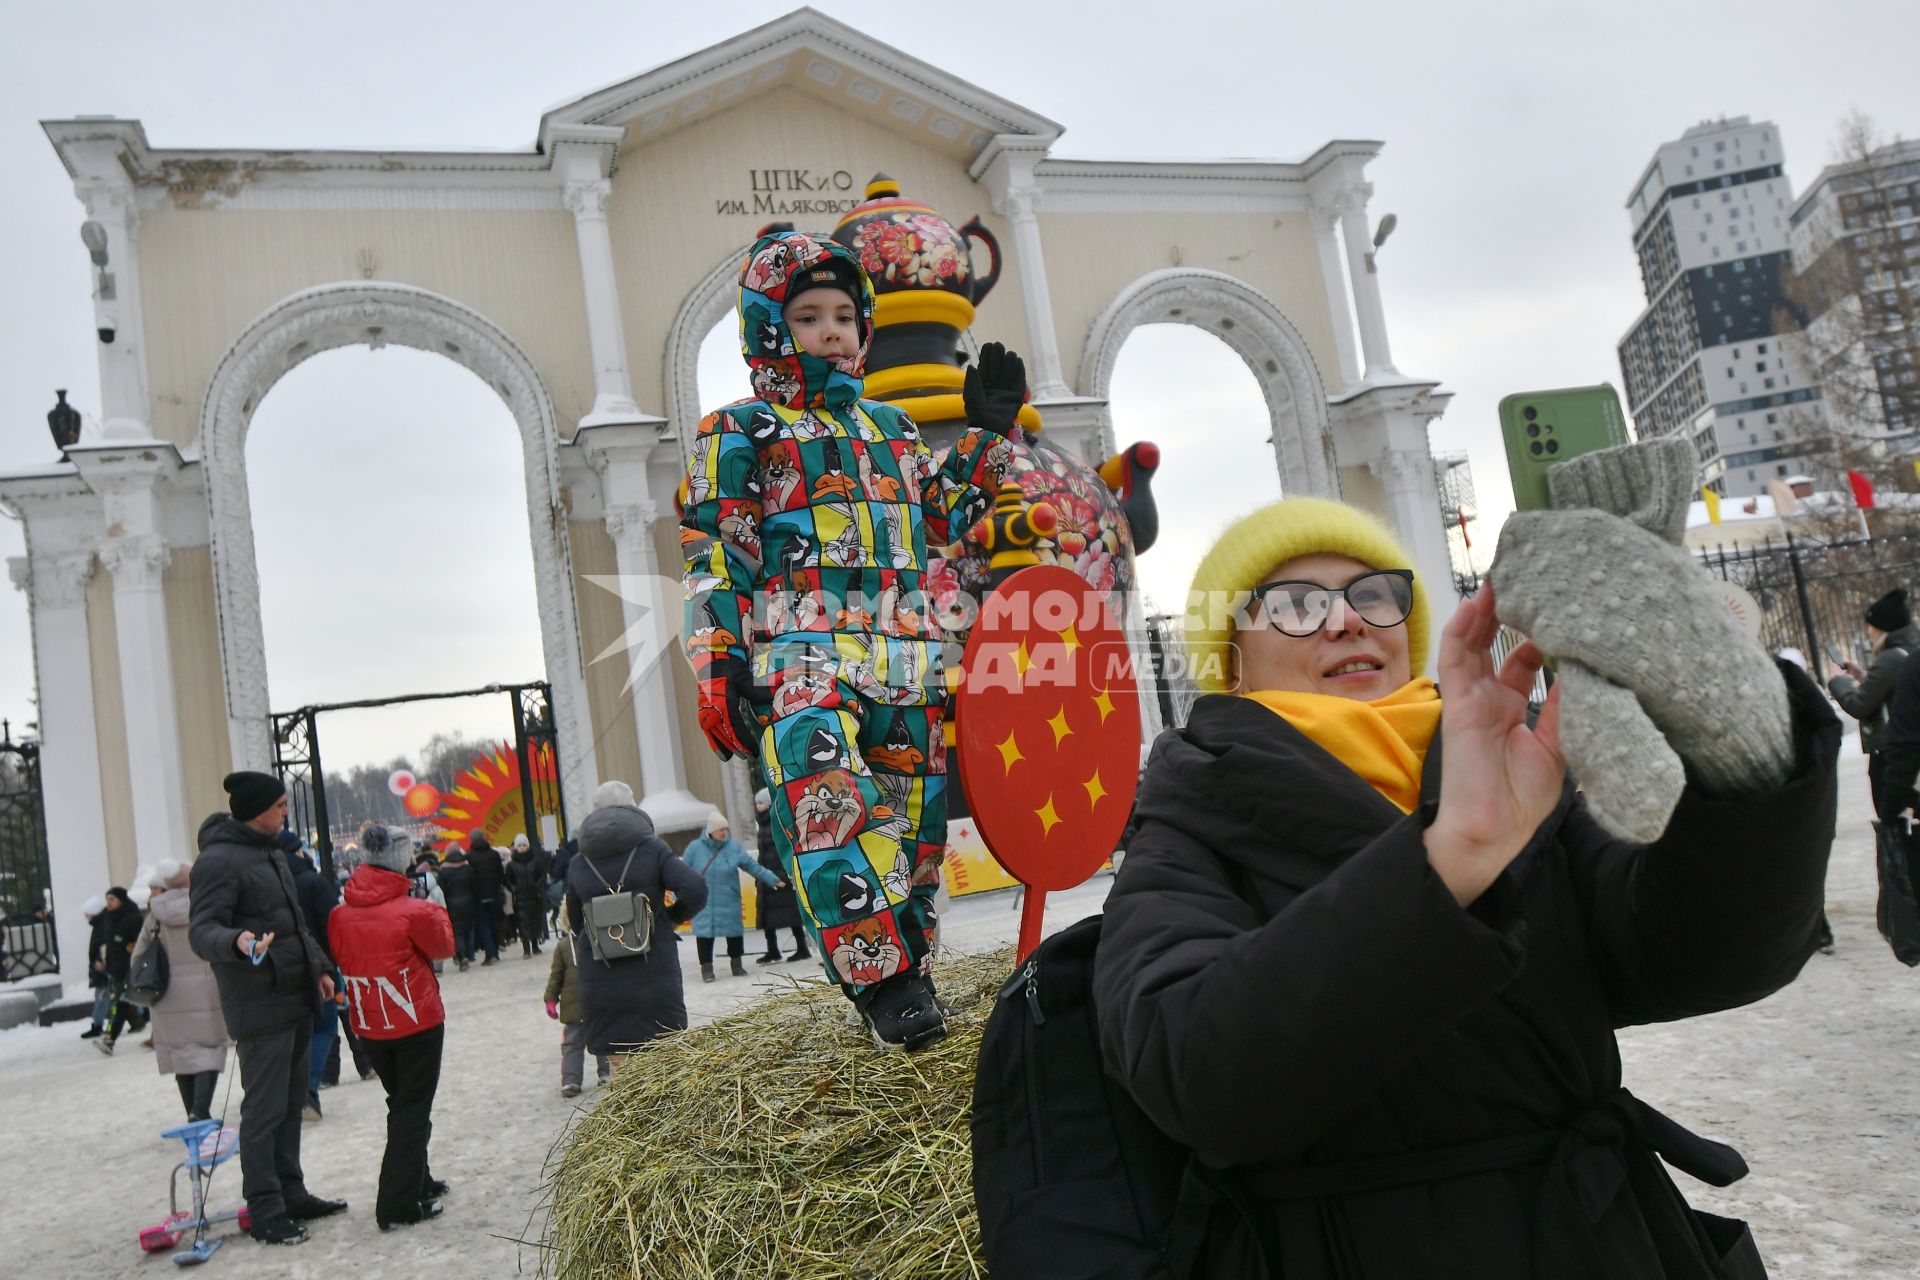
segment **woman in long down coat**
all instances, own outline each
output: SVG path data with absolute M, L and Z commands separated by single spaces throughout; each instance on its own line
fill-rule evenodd
M 624 1055 L 666 1031 L 686 1029 L 687 1018 L 675 925 L 692 917 L 707 902 L 706 882 L 656 836 L 651 818 L 633 803 L 633 793 L 626 784 L 610 780 L 593 793 L 594 810 L 578 829 L 579 851 L 569 864 L 565 898 L 568 919 L 582 924 L 565 945 L 575 946 L 588 1051 L 596 1055 L 614 1055 L 615 1069 Z M 648 953 L 608 962 L 595 959 L 591 948 L 586 903 L 616 888 L 646 894 L 654 921 Z
M 744 871 L 753 876 L 765 890 L 788 887 L 781 875 L 762 866 L 732 839 L 726 816 L 716 810 L 708 816 L 705 834 L 689 842 L 683 856 L 688 865 L 703 876 L 708 890 L 707 903 L 692 920 L 703 981 L 715 981 L 714 944 L 716 938 L 725 938 L 732 976 L 744 976 L 743 903 L 738 873 Z
M 1631 645 L 1634 617 L 1705 705 L 1667 704 L 1635 684 L 1636 657 L 1601 672 L 1639 698 L 1686 765 L 1686 790 L 1659 840 L 1639 845 L 1608 834 L 1563 772 L 1560 704 L 1570 669 L 1530 728 L 1527 702 L 1543 653 L 1529 641 L 1496 672 L 1488 652 L 1497 626 L 1492 588 L 1462 604 L 1441 641 L 1438 688 L 1424 677 L 1427 609 L 1404 552 L 1370 517 L 1333 503 L 1299 498 L 1261 510 L 1230 529 L 1200 566 L 1194 599 L 1224 592 L 1236 623 L 1189 617 L 1193 656 L 1228 655 L 1185 725 L 1155 744 L 1136 837 L 1107 903 L 1094 994 L 1107 1066 L 1158 1125 L 1251 1195 L 1253 1214 L 1214 1213 L 1197 1275 L 1256 1277 L 1261 1240 L 1286 1280 L 1747 1280 L 1765 1273 L 1745 1226 L 1690 1210 L 1665 1165 L 1722 1186 L 1746 1172 L 1735 1151 L 1691 1134 L 1624 1089 L 1614 1028 L 1704 1014 L 1759 1000 L 1791 980 L 1813 950 L 1834 823 L 1838 723 L 1811 682 L 1732 627 L 1683 553 L 1610 516 L 1596 531 L 1562 511 L 1514 518 L 1535 535 L 1532 560 L 1508 560 L 1510 524 L 1492 574 L 1503 614 L 1541 643 L 1569 631 L 1550 611 L 1600 588 L 1643 593 L 1621 609 L 1594 609 L 1606 643 Z M 1722 731 L 1689 736 L 1662 720 L 1676 707 L 1718 720 Z M 1557 576 L 1551 591 L 1531 590 L 1531 571 Z
M 190 868 L 170 859 L 162 860 L 150 882 L 149 918 L 135 955 L 158 942 L 165 947 L 169 969 L 166 993 L 151 1009 L 155 1055 L 160 1073 L 174 1075 L 188 1120 L 210 1119 L 217 1082 L 228 1055 L 228 1035 L 211 966 L 192 951 L 188 937 Z

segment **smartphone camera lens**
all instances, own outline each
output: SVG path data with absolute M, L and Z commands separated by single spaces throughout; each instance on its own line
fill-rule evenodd
M 1558 441 L 1550 440 L 1546 442 L 1545 449 L 1548 454 L 1556 454 L 1558 451 Z
M 1526 433 L 1531 438 L 1537 438 L 1541 432 L 1538 424 L 1529 422 L 1526 427 Z
M 1528 406 L 1523 409 L 1523 418 L 1531 423 L 1537 416 L 1537 409 L 1532 406 Z
M 1540 456 L 1543 451 L 1543 445 L 1536 440 L 1530 443 L 1529 448 L 1531 454 L 1536 457 Z

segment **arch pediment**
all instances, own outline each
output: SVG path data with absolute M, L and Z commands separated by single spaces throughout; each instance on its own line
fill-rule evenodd
M 540 125 L 543 148 L 557 125 L 625 126 L 630 144 L 661 138 L 705 117 L 784 87 L 796 89 L 939 150 L 970 160 L 999 134 L 1029 135 L 1052 143 L 1063 127 L 1041 115 L 883 43 L 808 7 L 706 49 L 599 90 L 546 112 Z

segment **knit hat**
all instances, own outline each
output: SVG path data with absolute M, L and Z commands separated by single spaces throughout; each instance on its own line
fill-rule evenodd
M 153 888 L 166 888 L 175 877 L 179 875 L 183 868 L 181 863 L 171 858 L 165 858 L 160 861 L 148 878 L 148 885 Z
M 303 841 L 296 831 L 288 828 L 282 830 L 277 834 L 276 838 L 280 847 L 289 854 L 298 853 L 303 846 Z
M 1912 615 L 1908 603 L 1908 594 L 1905 589 L 1896 588 L 1877 600 L 1866 610 L 1865 617 L 1867 624 L 1884 633 L 1889 633 L 1907 626 L 1912 622 Z
M 362 830 L 359 843 L 361 853 L 366 864 L 403 874 L 410 874 L 414 855 L 414 843 L 411 835 L 402 829 L 369 822 Z
M 754 800 L 757 807 L 764 808 L 770 807 L 771 799 L 769 790 L 764 788 L 759 790 L 755 793 Z
M 84 916 L 89 917 L 98 916 L 106 910 L 106 905 L 104 899 L 101 895 L 93 895 L 83 903 L 81 909 Z
M 244 823 L 263 813 L 285 794 L 285 786 L 273 775 L 252 771 L 237 771 L 227 775 L 221 784 L 229 797 L 231 815 Z
M 591 810 L 596 812 L 604 808 L 619 806 L 636 806 L 636 800 L 632 788 L 623 781 L 611 780 L 599 785 L 591 795 Z
M 1228 688 L 1227 651 L 1232 639 L 1234 615 L 1246 606 L 1251 591 L 1276 566 L 1295 557 L 1317 553 L 1343 554 L 1376 569 L 1411 568 L 1411 558 L 1396 538 L 1379 520 L 1355 507 L 1327 499 L 1302 497 L 1287 499 L 1260 508 L 1231 525 L 1216 541 L 1195 572 L 1185 618 L 1186 644 L 1198 687 L 1204 692 L 1225 692 Z M 1411 674 L 1417 677 L 1425 671 L 1430 645 L 1427 599 L 1423 584 L 1415 577 L 1411 610 L 1406 621 Z
M 530 848 L 530 842 L 528 836 L 524 833 L 517 833 L 512 842 L 512 848 L 516 851 L 526 850 Z
M 718 835 L 722 831 L 730 830 L 730 822 L 723 813 L 716 809 L 711 811 L 707 817 L 705 825 L 705 833 L 710 837 Z

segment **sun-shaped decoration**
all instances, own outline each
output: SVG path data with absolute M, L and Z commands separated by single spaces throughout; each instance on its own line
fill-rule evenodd
M 538 820 L 530 823 L 523 814 L 520 759 L 508 744 L 503 743 L 477 754 L 467 768 L 457 775 L 450 790 L 439 797 L 438 813 L 432 815 L 437 832 L 465 843 L 473 829 L 482 829 L 491 844 L 507 845 L 518 834 L 538 835 Z M 544 745 L 535 749 L 534 774 L 536 805 L 542 797 L 557 797 L 556 776 L 552 748 Z M 410 807 L 414 796 L 407 796 Z

